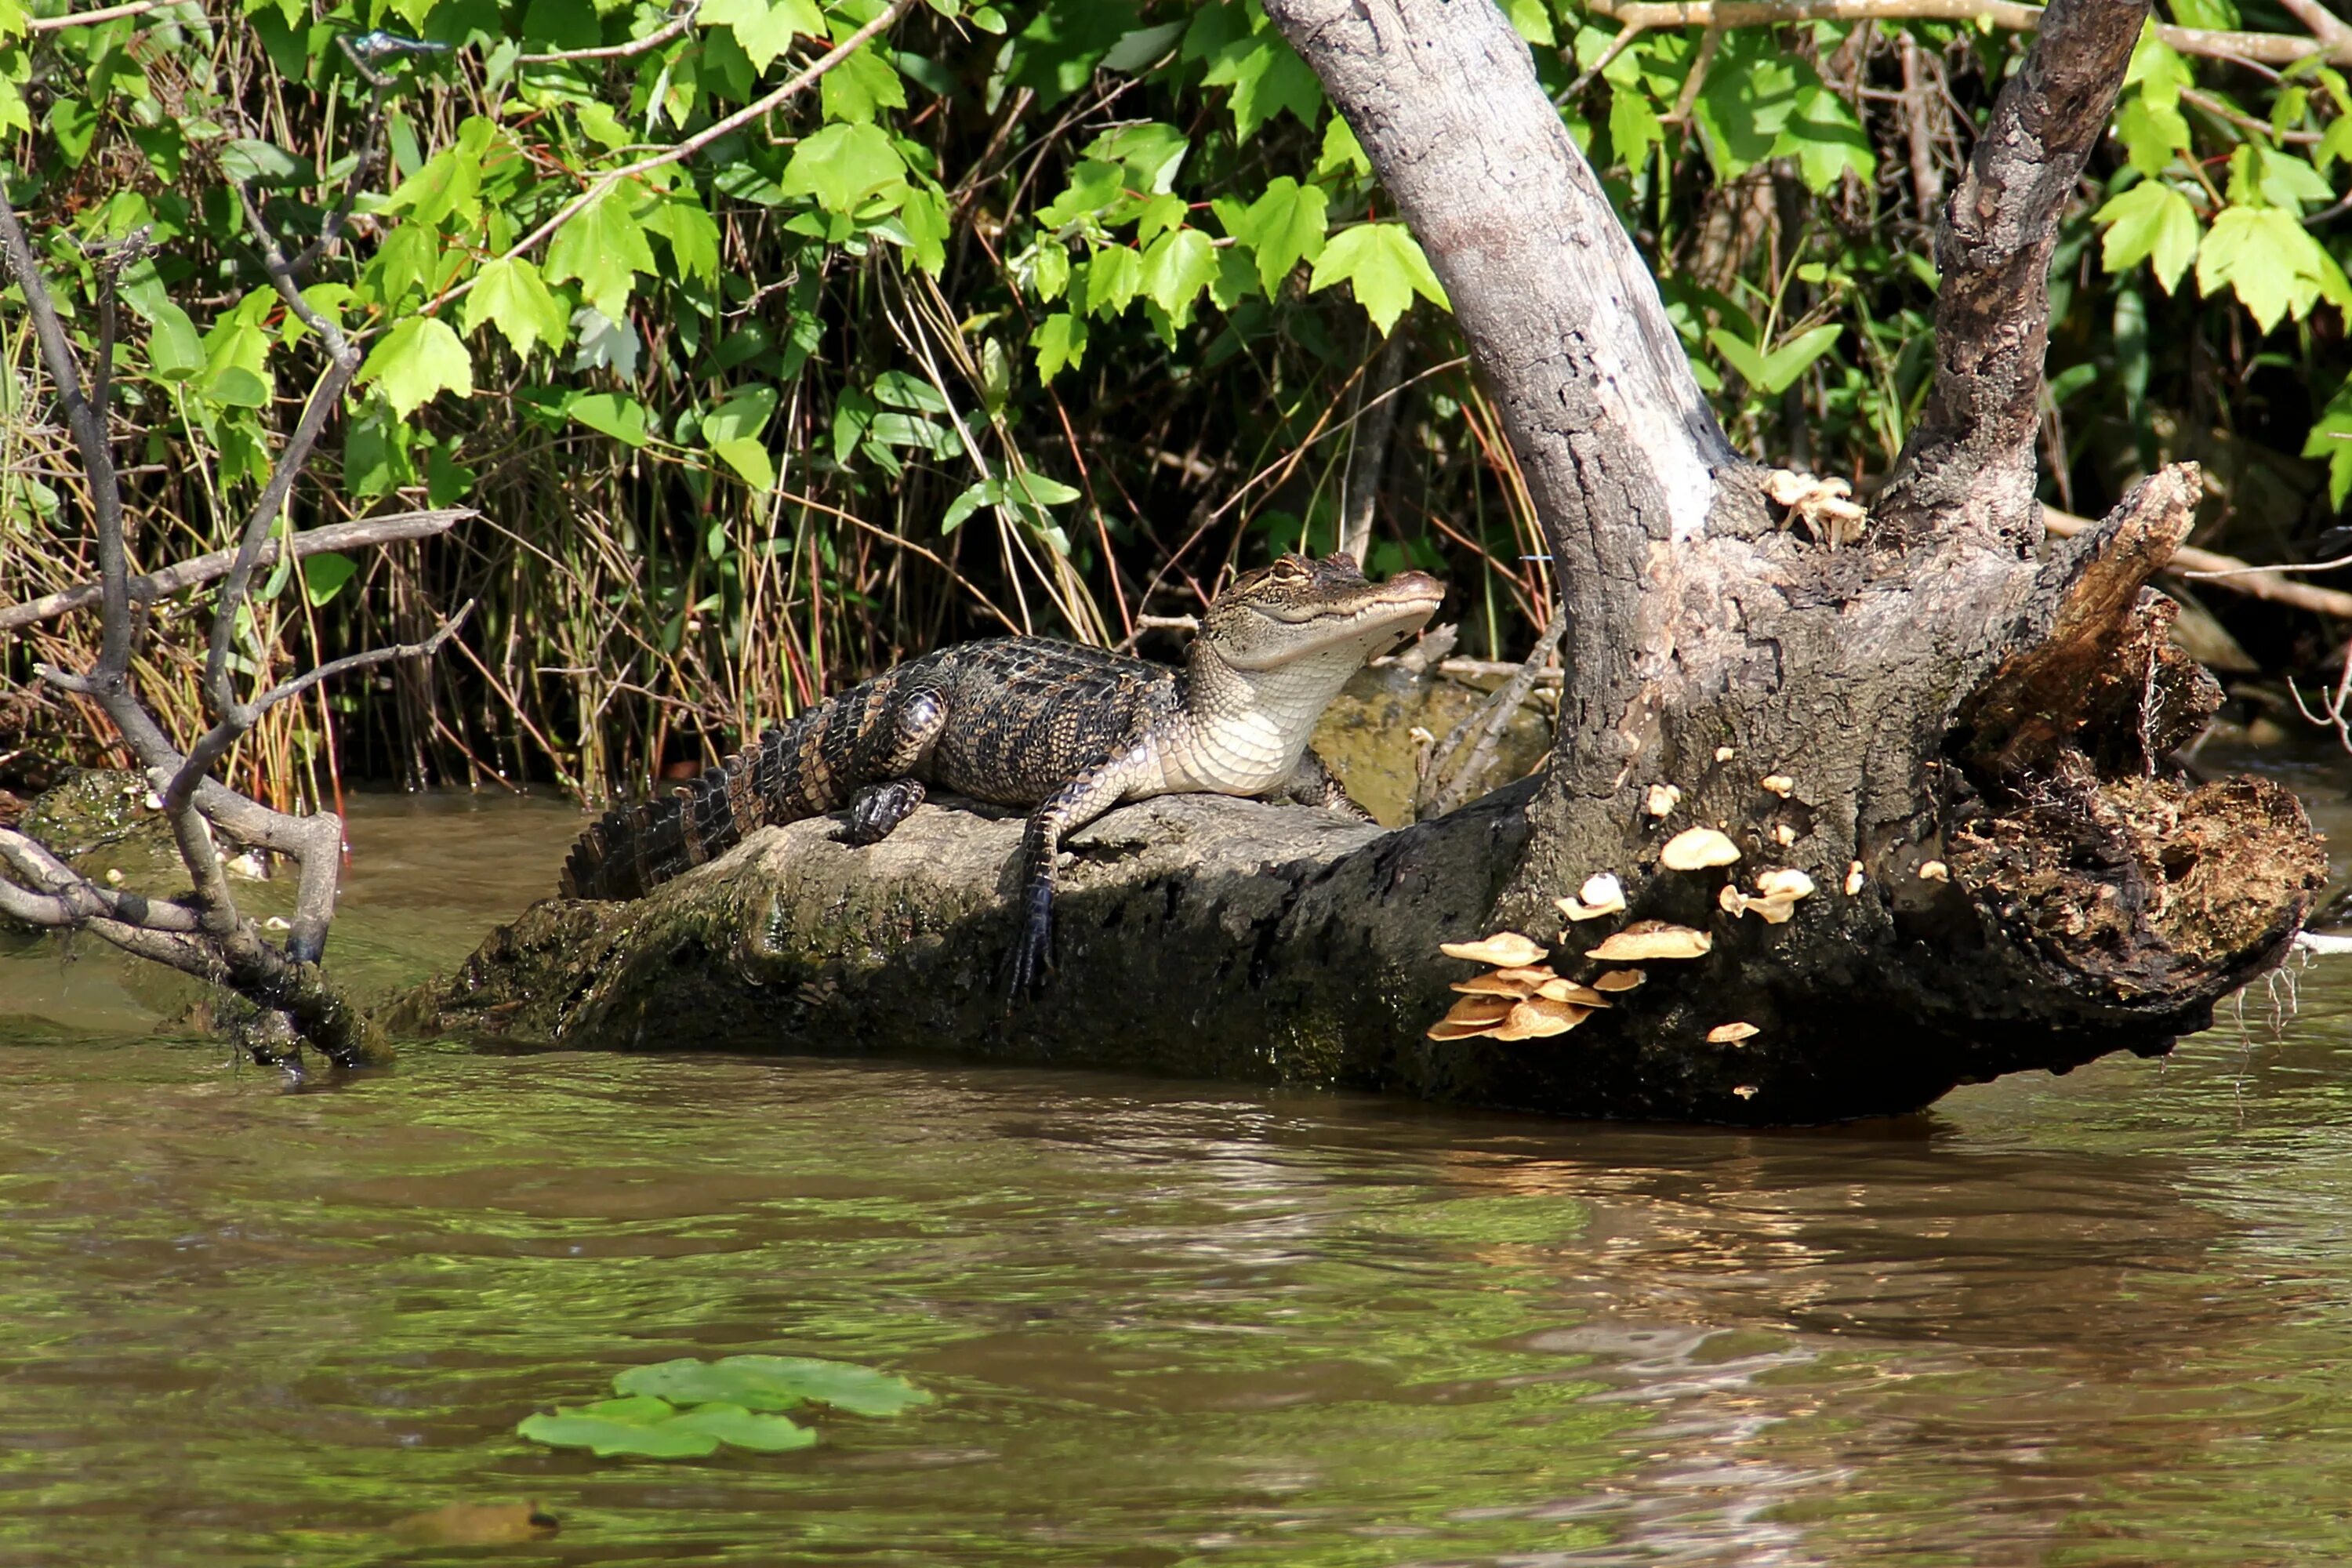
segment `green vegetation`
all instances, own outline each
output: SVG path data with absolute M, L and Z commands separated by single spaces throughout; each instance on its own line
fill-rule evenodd
M 173 4 L 85 26 L 47 1 L 0 7 L 0 127 L 12 138 L 11 194 L 34 224 L 86 354 L 96 349 L 91 242 L 152 226 L 156 252 L 124 279 L 116 409 L 142 566 L 223 546 L 325 362 L 268 284 L 238 191 L 294 244 L 349 199 L 350 232 L 309 269 L 305 298 L 363 342 L 367 360 L 289 526 L 433 504 L 479 510 L 446 540 L 276 568 L 239 656 L 256 683 L 346 648 L 415 638 L 467 597 L 482 607 L 437 667 L 316 691 L 269 714 L 236 759 L 234 781 L 266 797 L 320 795 L 343 774 L 551 778 L 588 795 L 726 750 L 746 731 L 911 649 L 1013 627 L 1114 643 L 1198 605 L 1223 569 L 1300 542 L 1326 551 L 1375 490 L 1370 565 L 1447 573 L 1473 652 L 1517 652 L 1550 595 L 1525 485 L 1450 332 L 1443 289 L 1310 73 L 1252 5 L 716 0 L 674 11 L 625 0 L 256 0 Z M 1757 456 L 1858 479 L 1883 471 L 1918 414 L 1930 361 L 1929 222 L 2020 40 L 1948 22 L 1639 31 L 1556 0 L 1506 6 L 1660 279 L 1685 346 L 1737 439 Z M 2352 357 L 2344 345 L 2352 89 L 2315 56 L 2276 68 L 2196 57 L 2150 36 L 2058 255 L 2044 455 L 2053 502 L 2094 512 L 2158 460 L 2201 458 L 2221 488 L 2208 542 L 2268 560 L 2294 554 L 2352 487 Z M 0 515 L 0 604 L 92 575 L 70 446 L 50 423 L 30 337 L 12 324 Z M 26 680 L 35 658 L 83 663 L 95 625 L 68 617 L 10 644 L 0 728 L 91 754 L 76 716 Z M 147 689 L 168 721 L 193 729 L 203 605 L 160 605 Z M 2174 0 L 2180 26 L 2298 31 L 2270 5 Z M 2237 629 L 2266 658 L 2304 657 L 2296 622 L 2267 610 Z M 436 47 L 373 55 L 347 46 L 377 27 Z M 382 163 L 370 161 L 371 69 L 384 72 Z M 1363 415 L 1387 395 L 1402 410 L 1391 438 Z
M 778 1413 L 816 1405 L 860 1415 L 885 1417 L 932 1402 L 932 1395 L 902 1379 L 848 1363 L 805 1358 L 738 1354 L 710 1363 L 690 1357 L 630 1369 L 614 1377 L 615 1397 L 527 1417 L 516 1428 L 521 1436 L 556 1447 L 586 1447 L 600 1458 L 619 1455 L 667 1458 L 709 1457 L 722 1445 L 759 1452 L 788 1452 L 815 1446 L 819 1434 Z

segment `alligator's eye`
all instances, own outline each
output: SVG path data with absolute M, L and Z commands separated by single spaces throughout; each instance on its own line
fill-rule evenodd
M 1296 558 L 1291 556 L 1283 556 L 1273 564 L 1271 574 L 1274 581 L 1286 584 L 1305 581 L 1310 574 L 1308 568 Z

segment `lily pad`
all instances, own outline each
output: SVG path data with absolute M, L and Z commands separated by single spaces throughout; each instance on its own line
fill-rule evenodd
M 707 1457 L 716 1452 L 722 1439 L 709 1432 L 671 1425 L 676 1410 L 661 1400 L 613 1400 L 576 1408 L 559 1407 L 553 1415 L 533 1415 L 518 1425 L 518 1434 L 529 1439 L 559 1447 L 585 1447 L 599 1458 L 625 1455 L 667 1458 Z M 663 1415 L 647 1419 L 652 1406 L 658 1406 Z M 632 1408 L 616 1414 L 621 1405 Z
M 703 1404 L 664 1423 L 664 1429 L 704 1433 L 732 1447 L 762 1452 L 787 1452 L 814 1447 L 818 1440 L 817 1433 L 782 1415 L 756 1414 L 735 1403 Z
M 689 1357 L 629 1369 L 614 1379 L 620 1394 L 655 1396 L 677 1404 L 725 1403 L 753 1411 L 782 1411 L 814 1403 L 863 1416 L 887 1416 L 931 1402 L 933 1395 L 901 1378 L 850 1363 L 816 1359 L 740 1354 L 709 1363 Z

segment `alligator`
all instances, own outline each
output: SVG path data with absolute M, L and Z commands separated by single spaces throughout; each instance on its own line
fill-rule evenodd
M 1420 571 L 1371 584 L 1347 553 L 1312 560 L 1292 553 L 1238 577 L 1209 605 L 1182 668 L 1052 639 L 1024 636 L 959 645 L 897 666 L 784 723 L 669 795 L 608 813 L 577 840 L 561 876 L 565 897 L 630 900 L 725 851 L 755 828 L 849 809 L 845 839 L 865 845 L 883 839 L 925 799 L 927 785 L 1031 811 L 1022 845 L 1023 927 L 1009 966 L 1012 994 L 1024 995 L 1050 966 L 1055 868 L 1062 837 L 1126 802 L 1170 793 L 1212 793 L 1321 805 L 1370 820 L 1307 744 L 1313 726 L 1344 683 L 1365 661 L 1418 630 L 1439 605 L 1444 586 Z

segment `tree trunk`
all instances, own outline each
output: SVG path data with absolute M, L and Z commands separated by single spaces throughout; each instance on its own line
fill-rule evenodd
M 1073 841 L 1057 973 L 1045 997 L 1005 1016 L 995 977 L 1010 939 L 1013 824 L 929 808 L 870 850 L 834 845 L 824 821 L 771 833 L 638 906 L 541 906 L 424 1002 L 455 1025 L 580 1045 L 940 1051 L 1359 1086 L 1578 1114 L 1790 1122 L 1916 1109 L 1954 1085 L 2030 1066 L 2063 1069 L 2116 1048 L 2156 1053 L 2283 954 L 2325 873 L 2317 843 L 2290 795 L 2260 780 L 2192 786 L 2162 760 L 2212 711 L 2219 691 L 2164 638 L 2170 604 L 2143 586 L 2187 532 L 2198 479 L 2181 467 L 2145 480 L 2102 526 L 2039 563 L 2032 445 L 2055 219 L 2111 110 L 2147 0 L 2057 0 L 1946 212 L 1936 387 L 1860 543 L 1833 548 L 1781 518 L 1700 396 L 1650 276 L 1538 83 L 1527 49 L 1487 0 L 1265 0 L 1268 13 L 1324 82 L 1447 287 L 1459 329 L 1502 413 L 1559 563 L 1570 671 L 1549 770 L 1441 820 L 1391 834 L 1254 803 L 1176 798 L 1119 812 Z M 1582 951 L 1636 917 L 1708 931 L 1703 959 L 1651 963 L 1648 982 L 1562 1037 L 1511 1043 L 1425 1037 L 1472 969 L 1436 946 L 1512 927 L 1551 947 L 1563 974 L 1592 975 Z M 1724 909 L 1725 883 L 1786 866 L 1815 885 L 1782 925 Z M 1661 845 L 1693 825 L 1721 828 L 1742 852 L 1727 871 L 1663 870 Z M 1622 879 L 1630 910 L 1565 929 L 1553 901 L 1602 871 Z

